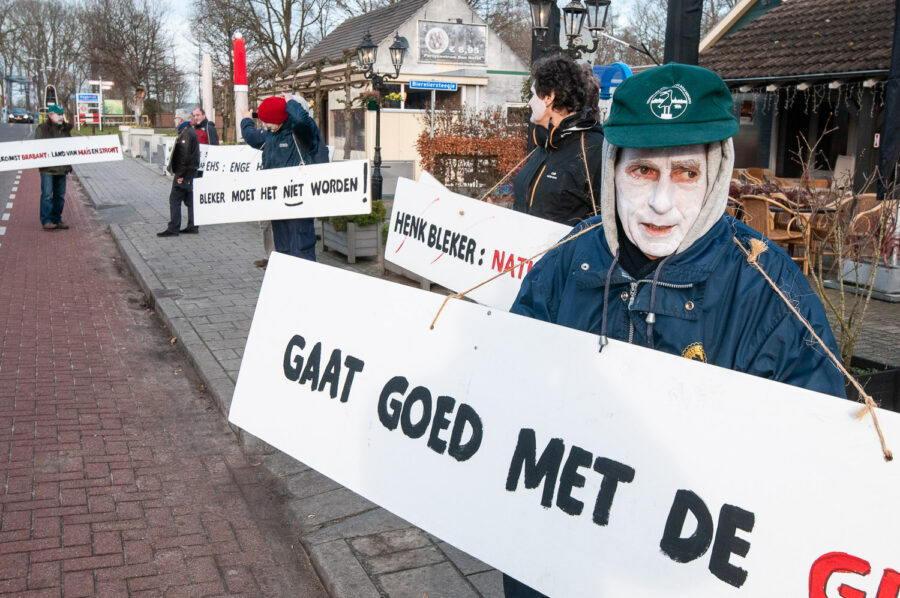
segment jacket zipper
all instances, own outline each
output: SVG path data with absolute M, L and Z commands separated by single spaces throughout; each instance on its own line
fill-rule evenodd
M 529 209 L 532 207 L 535 194 L 537 187 L 539 184 L 542 175 L 546 168 L 546 160 L 541 170 L 538 174 L 533 187 L 529 204 Z
M 630 286 L 628 306 L 627 304 L 628 310 L 630 312 L 636 298 L 636 294 L 638 287 L 641 283 L 652 283 L 652 279 L 641 279 L 641 280 L 628 283 Z M 694 287 L 692 283 L 682 284 L 678 284 L 661 282 L 657 282 L 657 286 L 665 288 L 678 289 L 685 289 Z M 630 315 L 628 316 L 629 326 L 628 343 L 633 345 L 634 325 Z

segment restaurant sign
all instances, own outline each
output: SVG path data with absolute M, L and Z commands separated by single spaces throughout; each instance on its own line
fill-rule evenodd
M 487 26 L 483 25 L 426 21 L 418 21 L 419 57 L 419 62 L 471 64 L 486 65 Z

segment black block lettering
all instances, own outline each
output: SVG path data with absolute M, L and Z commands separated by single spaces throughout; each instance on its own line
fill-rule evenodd
M 713 535 L 713 522 L 710 512 L 700 497 L 692 491 L 680 489 L 676 495 L 669 513 L 660 545 L 661 551 L 675 561 L 681 563 L 687 563 L 703 555 L 710 545 Z M 694 533 L 688 538 L 681 537 L 685 521 L 689 510 L 697 520 L 697 527 Z
M 483 433 L 483 425 L 481 419 L 472 407 L 464 403 L 459 406 L 451 435 L 450 444 L 448 450 L 448 454 L 460 462 L 464 461 L 472 457 L 478 449 L 482 441 Z M 471 428 L 472 432 L 471 436 L 466 443 L 460 445 L 464 431 L 467 426 Z
M 303 357 L 298 353 L 294 355 L 294 348 L 302 350 L 305 346 L 305 339 L 299 335 L 294 335 L 288 343 L 284 354 L 283 365 L 284 374 L 290 381 L 295 382 L 298 380 L 303 364 Z
M 448 396 L 439 396 L 436 401 L 434 418 L 427 446 L 439 454 L 443 454 L 446 448 L 447 442 L 439 437 L 440 432 L 449 427 L 450 421 L 446 416 L 453 411 L 455 404 L 455 399 Z
M 744 539 L 736 536 L 736 530 L 740 529 L 749 532 L 753 529 L 755 521 L 755 514 L 735 506 L 726 504 L 721 507 L 715 537 L 710 557 L 709 570 L 719 579 L 735 587 L 741 587 L 746 580 L 748 574 L 746 570 L 730 563 L 729 558 L 732 553 L 742 557 L 746 556 L 750 547 L 750 543 Z
M 404 394 L 408 388 L 409 384 L 408 380 L 402 376 L 395 376 L 388 381 L 384 387 L 379 398 L 378 407 L 378 415 L 381 422 L 387 429 L 392 430 L 396 429 L 400 418 L 400 413 L 402 406 L 401 401 L 392 398 L 388 407 L 388 397 L 395 393 Z
M 345 380 L 341 395 L 340 402 L 348 402 L 350 390 L 354 379 L 355 374 L 362 371 L 364 367 L 364 361 L 349 354 L 345 359 L 344 364 L 347 369 L 346 379 Z
M 432 398 L 428 389 L 422 386 L 418 386 L 410 393 L 403 406 L 401 417 L 401 425 L 403 433 L 411 438 L 419 438 L 425 434 L 430 423 L 432 408 Z M 416 423 L 412 423 L 412 406 L 418 402 L 422 402 L 423 408 L 420 420 Z
M 543 479 L 544 481 L 541 503 L 545 508 L 550 508 L 560 467 L 565 450 L 565 445 L 561 438 L 551 439 L 540 458 L 536 460 L 536 435 L 533 429 L 522 428 L 519 433 L 518 439 L 510 465 L 506 485 L 507 491 L 515 491 L 524 467 L 524 486 L 528 489 L 536 488 Z
M 629 483 L 633 481 L 635 473 L 634 469 L 622 463 L 603 457 L 598 457 L 593 464 L 593 469 L 604 476 L 595 504 L 593 515 L 593 523 L 602 526 L 608 525 L 609 515 L 617 487 L 620 482 Z

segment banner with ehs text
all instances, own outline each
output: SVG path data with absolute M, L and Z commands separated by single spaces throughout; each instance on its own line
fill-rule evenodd
M 101 135 L 99 136 L 79 136 L 19 141 L 0 143 L 0 171 L 50 167 L 53 166 L 123 160 L 118 135 Z
M 234 145 L 216 145 L 200 144 L 200 164 L 198 170 L 203 171 L 204 176 L 227 174 L 254 173 L 262 169 L 262 152 L 246 144 Z
M 355 160 L 263 170 L 249 174 L 206 176 L 193 180 L 194 221 L 197 225 L 332 216 L 371 213 L 368 161 Z
M 513 268 L 508 273 L 468 294 L 470 298 L 485 305 L 508 309 L 517 295 L 523 278 L 538 260 L 531 258 L 540 251 L 555 244 L 570 231 L 571 227 L 490 204 L 451 192 L 424 172 L 419 182 L 400 177 L 396 190 L 385 251 L 385 259 L 431 281 L 458 292 L 465 291 L 501 272 Z
M 273 252 L 263 282 L 231 406 L 230 421 L 382 507 L 552 597 L 834 597 L 842 583 L 841 595 L 895 597 L 900 579 L 900 463 L 884 461 L 871 418 L 855 419 L 859 404 L 613 340 L 601 353 L 598 336 L 451 299 L 433 329 L 428 328 L 444 297 Z M 877 410 L 889 445 L 900 443 L 900 414 Z

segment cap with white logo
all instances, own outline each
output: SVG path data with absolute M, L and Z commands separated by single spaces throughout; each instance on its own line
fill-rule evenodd
M 701 67 L 671 63 L 644 71 L 625 80 L 615 91 L 609 117 L 604 126 L 604 133 L 608 142 L 619 147 L 637 147 L 642 148 L 705 144 L 730 138 L 738 132 L 738 121 L 732 113 L 732 96 L 724 81 L 715 73 Z

